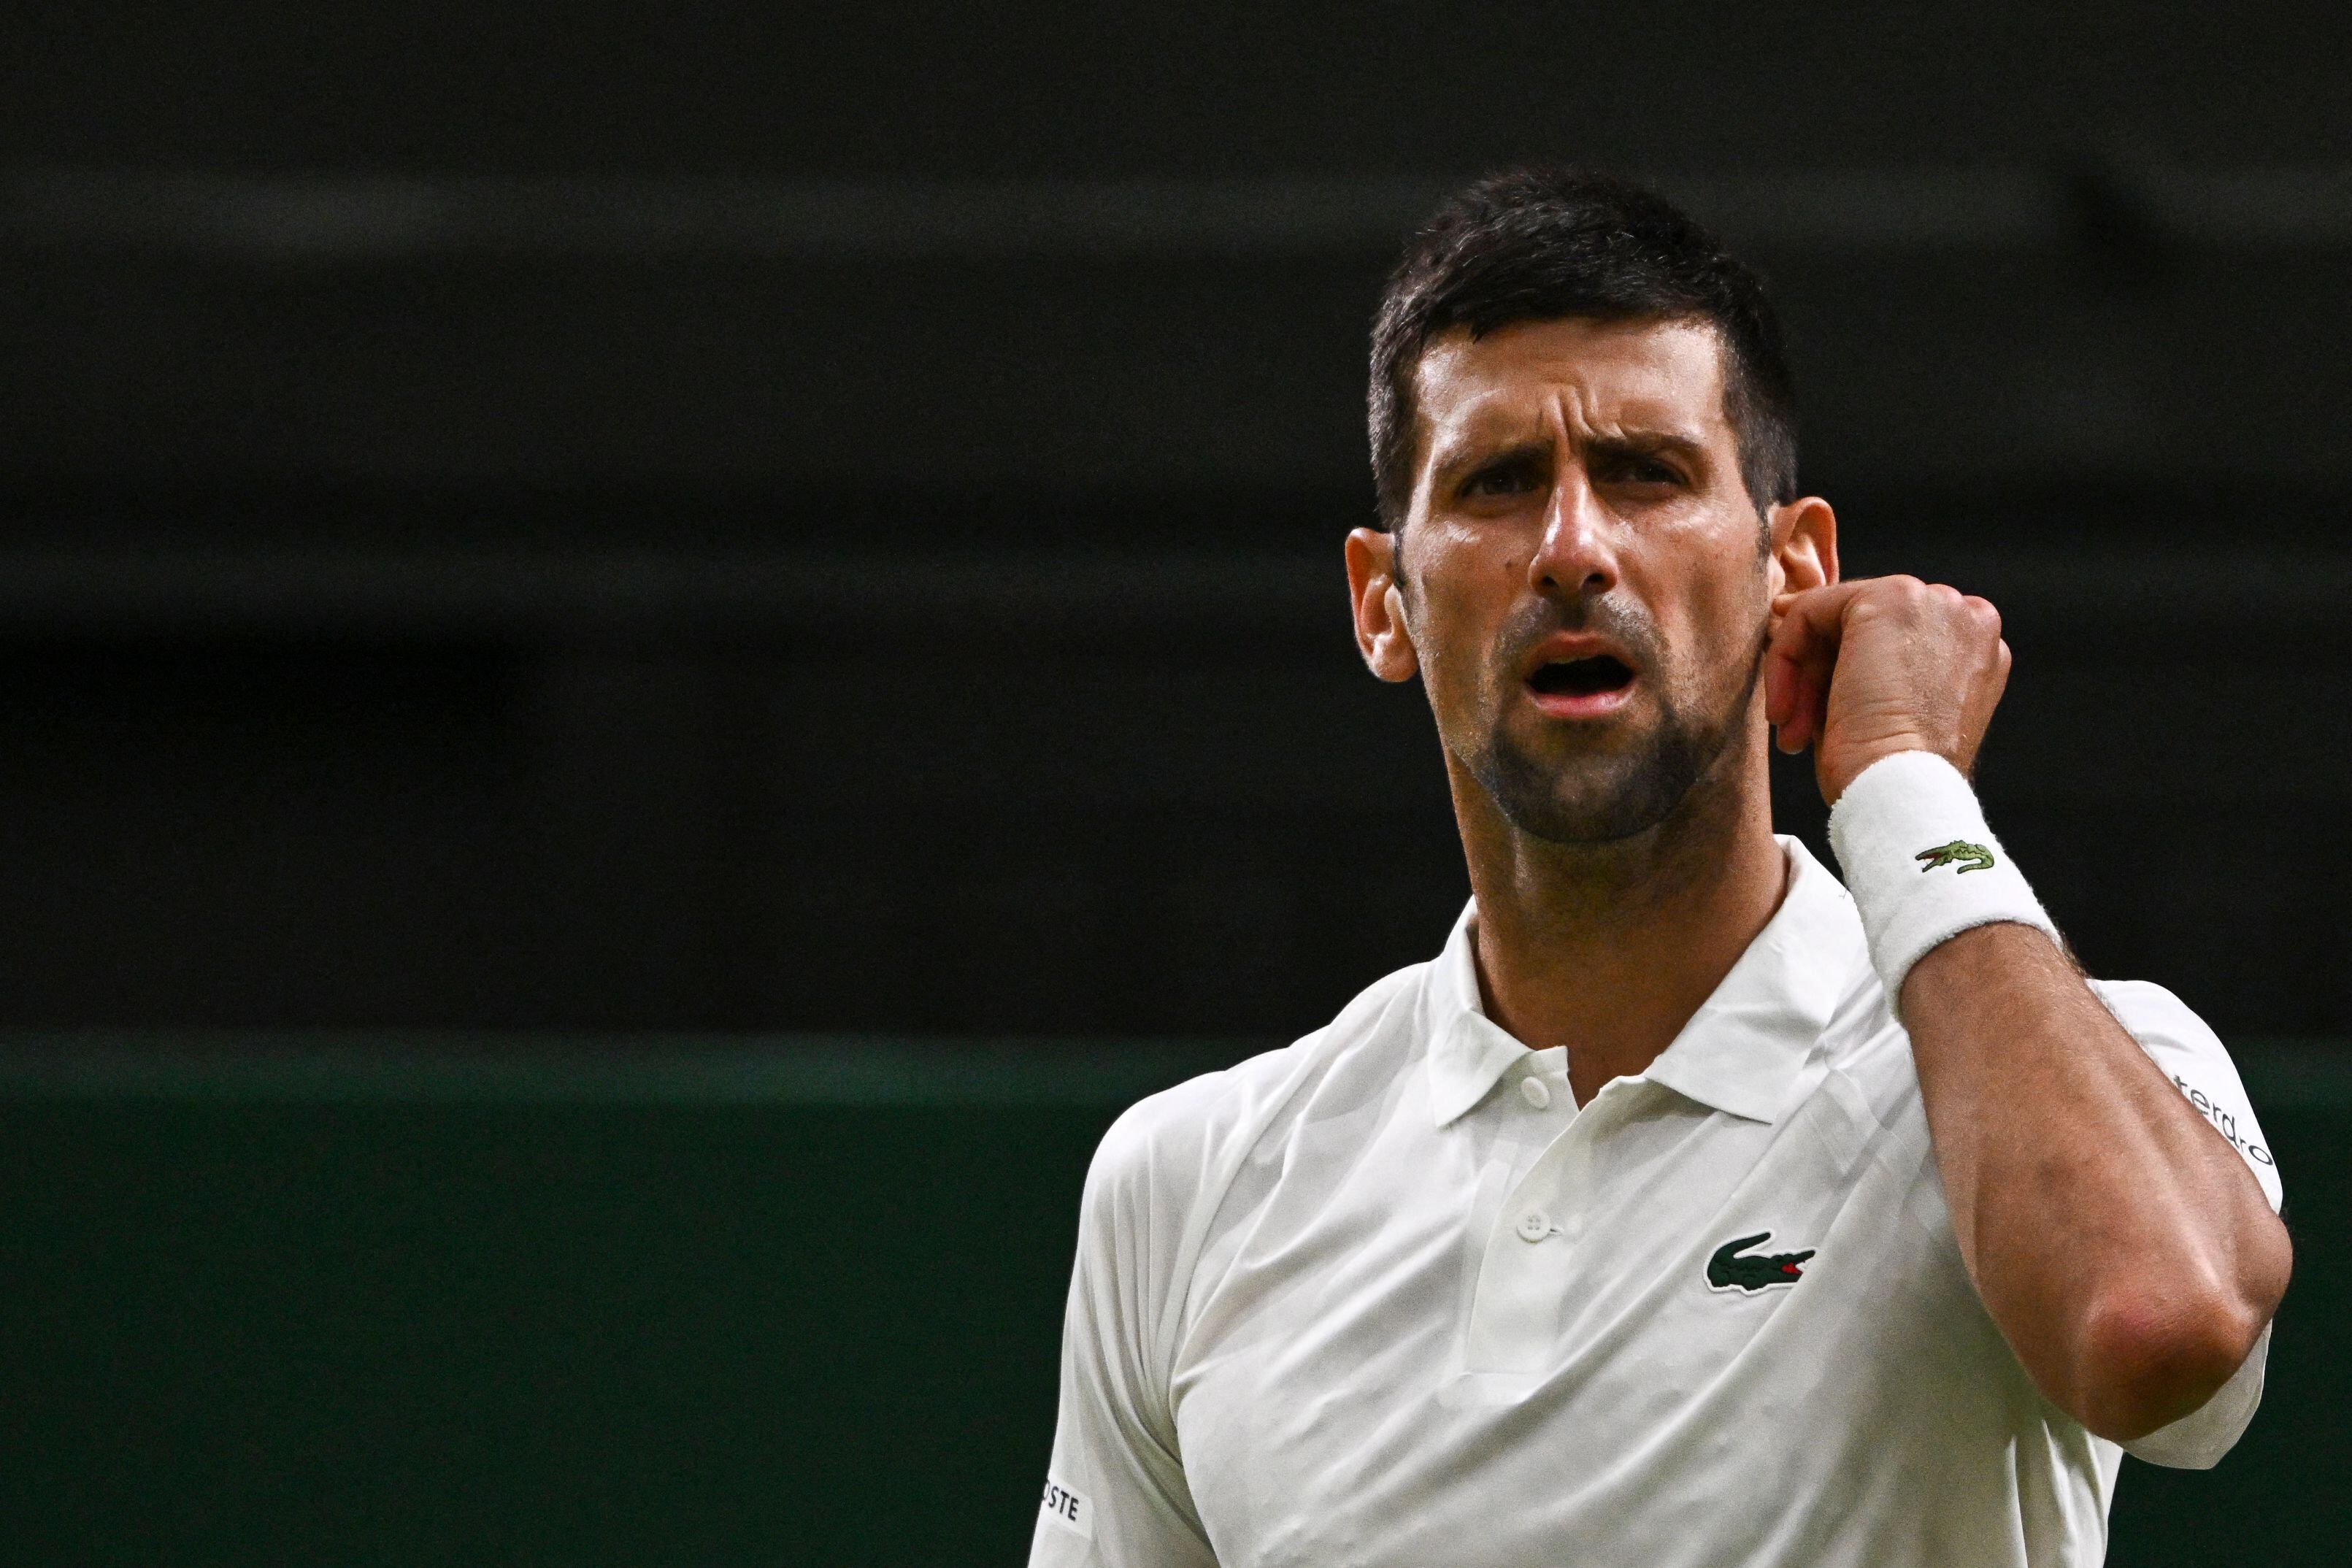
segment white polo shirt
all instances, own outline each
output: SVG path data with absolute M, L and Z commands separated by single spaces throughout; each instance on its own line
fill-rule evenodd
M 1793 840 L 1781 840 L 1794 872 L 1782 906 L 1703 1007 L 1643 1075 L 1612 1082 L 1579 1110 L 1559 1047 L 1531 1052 L 1482 1015 L 1467 911 L 1439 958 L 1381 980 L 1316 1035 L 1138 1103 L 1107 1134 L 1087 1181 L 1065 1337 L 1057 1433 L 1030 1561 L 1037 1567 L 1527 1568 L 1530 1565 L 1956 1568 L 2099 1563 L 2120 1453 L 2044 1400 L 2007 1347 L 1965 1274 L 1937 1173 L 1906 1037 L 1891 1016 L 1847 892 Z M 2275 1209 L 2277 1173 L 2226 1051 L 2193 1013 L 2157 985 L 2101 983 L 2102 999 L 2251 1164 Z M 2263 1348 L 2212 1402 L 2130 1448 L 2160 1464 L 2210 1466 L 2235 1441 L 2261 1396 Z

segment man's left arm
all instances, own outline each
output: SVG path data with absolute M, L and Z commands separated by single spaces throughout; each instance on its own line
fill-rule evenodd
M 1938 925 L 1985 917 L 2013 868 L 1972 884 L 1967 873 L 2000 865 L 1989 832 L 1925 845 L 1920 867 L 1846 868 L 1911 1041 L 1933 1144 L 1959 1247 L 1979 1294 L 2027 1372 L 2049 1398 L 2097 1435 L 2128 1443 L 2198 1410 L 2239 1370 L 2269 1322 L 2286 1285 L 2292 1249 L 2261 1185 L 2234 1146 L 2193 1106 L 2094 993 L 2049 931 L 2030 922 L 2040 911 L 2015 880 L 2025 911 L 1940 936 Z M 1812 744 L 1822 791 L 1834 806 L 1867 768 L 1906 752 L 1925 752 L 1966 774 L 2005 683 L 2011 657 L 1990 604 L 1906 577 L 1839 584 L 1780 600 L 1766 659 L 1767 708 L 1787 751 Z M 1864 784 L 1879 795 L 1907 772 L 1924 792 L 1967 790 L 1942 766 L 1910 758 Z M 1950 916 L 1923 903 L 1943 888 L 1968 910 Z M 1901 817 L 1901 805 L 1880 798 L 1877 818 Z M 1943 883 L 1913 881 L 1914 873 L 1943 872 Z
M 2274 1312 L 2290 1271 L 2290 1243 L 2252 1172 L 2086 986 L 2074 966 L 2043 931 L 2018 923 L 1992 923 L 1964 931 L 1920 957 L 1905 981 L 1901 998 L 1937 1162 L 1961 1251 L 1986 1306 L 2044 1394 L 2094 1432 L 2121 1443 L 2140 1437 L 2200 1408 L 2239 1368 Z

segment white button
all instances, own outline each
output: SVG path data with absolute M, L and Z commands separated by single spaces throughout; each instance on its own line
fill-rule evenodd
M 1551 1223 L 1548 1215 L 1539 1208 L 1522 1214 L 1517 1224 L 1517 1230 L 1521 1238 L 1531 1243 L 1544 1240 L 1551 1233 Z
M 1545 1084 L 1538 1079 L 1530 1077 L 1520 1079 L 1520 1092 L 1529 1106 L 1538 1110 L 1545 1109 L 1550 1102 L 1550 1092 Z

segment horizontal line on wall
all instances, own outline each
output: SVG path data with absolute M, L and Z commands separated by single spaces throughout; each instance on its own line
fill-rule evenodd
M 0 1037 L 0 1100 L 336 1104 L 507 1104 L 807 1107 L 1063 1106 L 1118 1107 L 1201 1073 L 1219 1069 L 1280 1043 L 1267 1040 L 1026 1040 L 816 1037 L 720 1039 L 669 1037 L 557 1038 L 542 1036 L 386 1034 L 155 1035 L 16 1033 Z M 2352 1110 L 2352 1041 L 2249 1040 L 2232 1049 L 2256 1110 Z
M 552 177 L 281 175 L 39 168 L 0 173 L 0 243 L 34 247 L 125 247 L 261 262 L 396 261 L 441 258 L 724 256 L 814 261 L 979 259 L 1030 257 L 1389 254 L 1454 182 L 1438 178 L 1276 178 L 955 183 Z M 2219 170 L 2111 165 L 1801 171 L 1658 179 L 1657 184 L 1735 241 L 1769 249 L 1865 254 L 2067 246 L 2352 248 L 2352 167 L 2317 166 Z
M 1150 619 L 1188 614 L 1255 621 L 1280 619 L 1316 605 L 1345 618 L 1345 583 L 1337 545 L 1328 556 L 1084 552 L 880 555 L 782 551 L 515 552 L 141 552 L 0 553 L 0 629 L 24 633 L 70 631 L 369 633 L 641 631 L 788 634 L 801 621 L 897 623 L 952 617 L 961 624 L 1045 624 L 1064 618 Z
M 649 1037 L 561 1040 L 543 1036 L 377 1034 L 152 1035 L 0 1035 L 0 1100 L 39 1100 L 357 1104 L 486 1103 L 673 1106 L 884 1107 L 1059 1105 L 1116 1107 L 1281 1043 L 1264 1040 L 1089 1041 L 790 1037 L 724 1039 Z
M 878 554 L 793 550 L 509 552 L 470 551 L 55 549 L 0 550 L 0 635 L 566 636 L 590 633 L 788 637 L 797 626 L 901 626 L 910 623 L 1048 628 L 1063 621 L 1151 624 L 1196 617 L 1263 628 L 1345 626 L 1345 579 L 1337 539 L 1328 552 L 1193 550 L 1148 552 L 1094 550 Z M 2342 609 L 2352 598 L 2352 552 L 2150 550 L 2112 547 L 1954 550 L 1942 545 L 1900 560 L 1913 572 L 1993 599 L 2016 637 L 2158 623 L 2172 626 L 2257 617 L 2266 628 L 2352 629 Z

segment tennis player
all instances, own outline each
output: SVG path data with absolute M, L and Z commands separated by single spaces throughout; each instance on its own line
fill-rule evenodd
M 1423 683 L 1441 743 L 1474 896 L 1438 956 L 1379 981 L 1308 1037 L 1137 1104 L 1104 1139 L 1085 1187 L 1052 1454 L 1031 1562 L 1108 1568 L 1525 1568 L 1533 1565 L 1953 1568 L 2097 1563 L 2121 1457 L 2210 1467 L 2235 1442 L 2259 1400 L 2269 1324 L 2291 1267 L 2276 1168 L 2227 1053 L 2198 1016 L 2157 984 L 2086 981 L 1975 799 L 1969 773 L 2011 664 L 1992 605 L 1905 576 L 1841 581 L 1832 506 L 1797 490 L 1791 378 L 1759 280 L 1668 204 L 1621 182 L 1543 171 L 1493 177 L 1459 194 L 1414 237 L 1373 328 L 1370 433 L 1383 523 L 1345 542 L 1358 647 L 1378 678 Z M 1769 826 L 1767 744 L 1811 750 L 1843 881 Z

